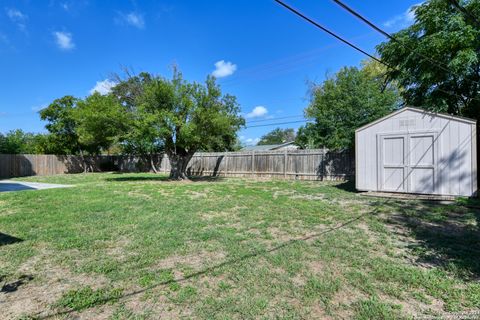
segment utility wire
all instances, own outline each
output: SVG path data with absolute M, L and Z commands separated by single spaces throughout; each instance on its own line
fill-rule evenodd
M 476 19 L 478 18 L 476 17 L 459 3 L 458 0 L 449 0 L 450 3 L 460 12 L 466 16 L 466 18 L 470 18 L 477 26 L 478 27 L 480 27 L 480 20 Z
M 401 41 L 376 25 L 372 22 L 353 9 L 343 2 L 339 0 L 331 0 L 347 11 L 362 21 L 375 30 L 388 38 L 394 42 L 398 43 L 415 54 L 429 61 L 439 68 L 447 72 L 452 72 L 447 65 L 424 54 L 416 51 L 415 49 Z M 469 81 L 478 85 L 480 85 L 480 83 L 476 81 L 471 79 L 465 78 L 465 80 Z M 452 2 L 456 2 L 456 0 L 448 0 Z
M 404 71 L 393 67 L 388 64 L 380 59 L 375 57 L 344 39 L 325 28 L 313 20 L 309 18 L 297 10 L 289 6 L 283 2 L 279 0 L 275 0 L 275 1 L 295 14 L 300 17 L 317 27 L 338 39 L 339 40 L 347 44 L 356 50 L 362 53 L 380 63 L 395 71 L 404 73 Z M 466 98 L 453 92 L 450 92 L 437 87 L 436 90 L 455 96 L 463 101 Z M 472 100 L 480 101 L 477 97 L 471 97 Z
M 349 41 L 344 39 L 328 29 L 311 19 L 292 7 L 283 2 L 279 0 L 275 0 L 276 2 L 295 14 L 300 17 L 314 25 L 318 28 L 329 34 L 334 37 L 338 40 L 344 43 L 374 60 L 389 67 L 389 65 L 374 56 L 363 50 L 354 44 Z
M 250 123 L 262 122 L 269 121 L 273 121 L 277 120 L 290 119 L 295 118 L 304 117 L 304 115 L 292 115 L 294 116 L 289 116 L 274 118 L 269 119 L 253 120 L 248 120 L 245 122 Z
M 260 127 L 272 126 L 288 124 L 299 123 L 303 123 L 313 121 L 311 120 L 302 120 L 298 121 L 293 121 L 283 122 L 267 124 L 258 125 L 248 126 L 244 127 L 247 129 L 251 128 Z

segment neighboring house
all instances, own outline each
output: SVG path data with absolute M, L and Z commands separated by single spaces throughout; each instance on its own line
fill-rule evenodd
M 291 150 L 295 150 L 299 148 L 297 145 L 295 145 L 293 141 L 289 142 L 288 142 L 281 144 L 264 145 L 248 146 L 241 149 L 241 151 L 265 151 L 284 150 L 286 149 Z

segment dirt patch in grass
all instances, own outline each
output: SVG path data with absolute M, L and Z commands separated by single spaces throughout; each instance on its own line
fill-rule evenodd
M 112 319 L 112 316 L 114 312 L 114 307 L 110 305 L 106 305 L 95 308 L 88 309 L 81 312 L 74 312 L 70 314 L 72 318 L 82 320 L 87 320 L 91 319 L 100 320 L 105 320 Z
M 119 239 L 113 242 L 109 243 L 105 251 L 106 254 L 115 258 L 118 260 L 124 260 L 127 256 L 132 255 L 132 253 L 128 251 L 127 247 L 131 244 L 131 240 L 125 237 L 120 237 Z
M 296 194 L 289 197 L 290 199 L 299 200 L 322 200 L 326 197 L 325 196 L 324 194 Z
M 189 318 L 192 313 L 191 305 L 182 304 L 180 307 L 171 301 L 169 299 L 164 293 L 161 294 L 154 294 L 147 297 L 143 295 L 138 295 L 130 297 L 125 303 L 125 307 L 134 315 L 138 316 L 146 313 L 149 314 L 151 319 L 180 319 Z
M 434 314 L 439 315 L 445 312 L 443 309 L 443 303 L 436 299 L 430 298 L 431 303 L 427 304 L 412 298 L 407 298 L 403 300 L 397 299 L 390 296 L 380 295 L 380 300 L 397 305 L 400 305 L 403 314 L 410 318 L 418 318 L 419 316 L 430 315 Z
M 151 200 L 152 198 L 153 197 L 147 194 L 136 191 L 131 191 L 126 194 L 131 197 L 138 198 L 146 200 Z
M 273 198 L 276 199 L 279 197 L 284 196 L 291 196 L 295 194 L 296 193 L 295 191 L 281 190 L 279 191 L 275 191 L 273 194 Z
M 6 293 L 0 293 L 0 302 L 2 305 L 2 313 L 8 315 L 8 318 L 16 319 L 24 315 L 44 316 L 56 311 L 51 307 L 65 292 L 76 287 L 88 285 L 93 288 L 98 288 L 107 284 L 108 282 L 105 278 L 98 276 L 94 276 L 83 274 L 75 274 L 66 268 L 56 265 L 42 264 L 42 261 L 48 261 L 45 257 L 38 255 L 28 261 L 19 268 L 18 274 L 27 274 L 34 279 L 20 286 L 14 291 Z
M 280 228 L 276 227 L 268 227 L 267 229 L 267 233 L 269 233 L 275 242 L 283 242 L 290 241 L 292 238 L 293 240 L 293 235 Z
M 185 193 L 188 195 L 189 199 L 196 200 L 194 199 L 207 198 L 210 191 L 211 190 L 206 189 L 202 192 L 200 192 L 191 190 Z
M 215 252 L 200 250 L 199 252 L 186 255 L 182 255 L 172 256 L 166 258 L 159 261 L 155 264 L 155 269 L 174 269 L 178 267 L 183 267 L 187 266 L 195 270 L 199 270 L 203 267 L 211 263 L 218 263 L 224 260 L 226 256 L 224 252 L 219 251 Z

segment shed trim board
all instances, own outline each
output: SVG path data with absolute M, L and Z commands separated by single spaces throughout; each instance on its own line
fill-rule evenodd
M 462 196 L 474 196 L 477 191 L 477 136 L 476 121 L 471 119 L 431 112 L 415 108 L 405 107 L 360 128 L 355 131 L 355 184 L 358 191 L 392 192 L 422 194 Z
M 420 113 L 426 115 L 434 116 L 461 121 L 473 124 L 476 124 L 476 120 L 460 116 L 455 116 L 447 114 L 441 113 L 432 112 L 417 108 L 411 107 L 408 106 L 400 109 L 392 113 L 374 121 L 361 127 L 357 129 L 356 130 L 355 132 L 361 131 L 374 125 L 394 116 L 401 113 L 409 110 L 412 111 Z
M 477 176 L 478 178 L 477 169 L 477 132 L 476 125 L 475 125 L 473 126 L 472 127 L 472 190 L 474 191 L 473 196 L 477 196 L 478 194 L 478 187 Z

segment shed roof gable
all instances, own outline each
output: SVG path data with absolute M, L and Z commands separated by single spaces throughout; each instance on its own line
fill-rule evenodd
M 419 113 L 426 115 L 440 117 L 458 121 L 472 124 L 476 124 L 476 120 L 464 117 L 451 115 L 442 113 L 431 112 L 426 110 L 412 107 L 405 107 L 383 117 L 365 125 L 355 130 L 355 132 L 358 132 L 368 128 L 376 124 L 386 120 L 392 117 L 407 111 L 411 111 Z

